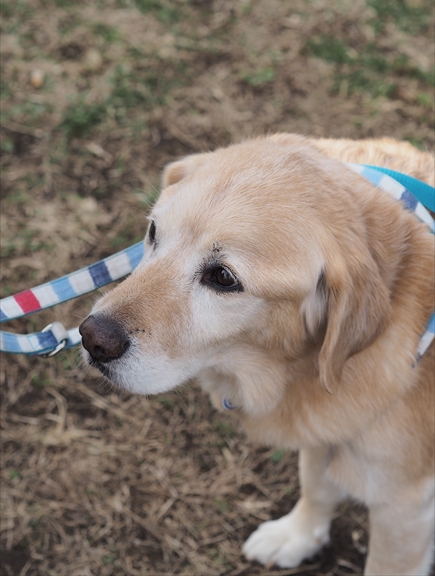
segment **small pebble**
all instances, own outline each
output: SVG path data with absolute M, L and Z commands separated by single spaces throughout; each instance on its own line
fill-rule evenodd
M 33 87 L 37 89 L 41 87 L 43 85 L 45 77 L 44 72 L 40 69 L 35 69 L 31 71 L 31 73 L 30 80 Z
M 102 55 L 98 51 L 94 49 L 87 50 L 84 60 L 84 68 L 89 72 L 94 72 L 99 70 L 103 64 L 103 60 Z

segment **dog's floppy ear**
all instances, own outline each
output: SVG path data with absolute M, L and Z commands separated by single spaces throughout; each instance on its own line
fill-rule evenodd
M 162 180 L 162 189 L 177 183 L 190 174 L 205 161 L 206 153 L 202 154 L 195 154 L 185 157 L 166 166 L 163 173 Z
M 335 393 L 339 385 L 346 360 L 372 343 L 376 336 L 383 331 L 390 306 L 388 290 L 381 278 L 378 267 L 367 249 L 363 255 L 359 252 L 359 258 L 352 259 L 352 266 L 347 265 L 340 259 L 329 262 L 319 276 L 314 296 L 310 296 L 305 309 L 306 324 L 310 332 L 317 330 L 324 334 L 319 356 L 319 371 L 320 381 L 328 392 Z

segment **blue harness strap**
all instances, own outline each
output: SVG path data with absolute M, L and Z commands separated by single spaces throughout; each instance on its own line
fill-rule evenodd
M 421 187 L 417 185 L 416 190 L 407 188 L 400 182 L 376 168 L 362 164 L 354 164 L 350 163 L 346 165 L 353 171 L 359 174 L 376 186 L 387 192 L 402 203 L 404 207 L 415 214 L 417 218 L 427 225 L 433 234 L 435 231 L 435 222 L 420 198 L 420 193 Z M 411 180 L 426 186 L 432 190 L 432 199 L 435 194 L 435 189 L 411 177 Z M 428 195 L 425 194 L 423 200 Z
M 435 189 L 420 181 L 405 175 L 407 184 L 411 187 L 411 191 L 406 187 L 404 183 L 385 173 L 385 169 L 361 164 L 348 164 L 348 168 L 361 175 L 378 187 L 388 192 L 396 199 L 402 202 L 405 208 L 411 211 L 424 223 L 428 226 L 433 235 L 435 232 L 435 223 L 432 217 L 424 205 L 428 195 L 428 188 L 431 193 L 432 203 L 435 195 Z M 416 359 L 419 360 L 431 344 L 435 337 L 435 312 L 431 317 L 425 332 L 422 335 L 417 350 Z
M 435 212 L 435 190 L 433 187 L 426 183 L 408 175 L 387 168 L 363 164 L 364 166 L 385 174 L 389 176 L 401 184 L 417 198 L 421 204 L 433 212 Z

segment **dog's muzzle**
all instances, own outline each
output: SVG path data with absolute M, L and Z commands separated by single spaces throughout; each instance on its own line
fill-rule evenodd
M 82 336 L 82 344 L 94 361 L 104 364 L 120 358 L 126 353 L 130 346 L 130 339 L 127 332 L 123 326 L 113 319 L 105 315 L 97 313 L 88 317 L 79 327 L 79 331 Z

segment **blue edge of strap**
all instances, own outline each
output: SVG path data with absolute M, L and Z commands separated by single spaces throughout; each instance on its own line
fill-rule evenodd
M 365 167 L 373 169 L 383 173 L 391 177 L 397 181 L 410 191 L 418 199 L 420 203 L 433 212 L 435 212 L 435 197 L 434 188 L 428 184 L 410 176 L 387 168 L 367 164 L 363 164 Z

